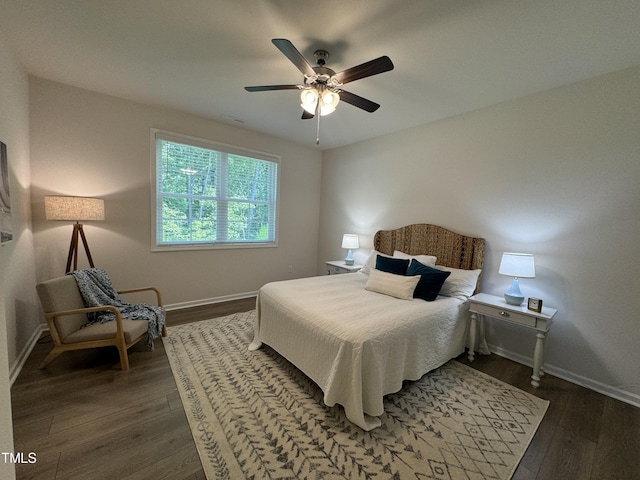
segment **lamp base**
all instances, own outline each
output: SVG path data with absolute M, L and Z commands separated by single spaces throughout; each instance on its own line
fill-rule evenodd
M 345 265 L 352 266 L 354 265 L 354 259 L 352 256 L 352 250 L 350 249 L 349 248 L 347 256 L 345 259 Z
M 73 261 L 73 270 L 77 270 L 78 266 L 78 248 L 79 236 L 82 241 L 90 267 L 94 268 L 93 260 L 89 248 L 83 228 L 83 224 L 77 222 L 73 225 L 73 229 L 68 256 L 65 273 L 68 273 L 72 271 L 71 265 Z
M 506 292 L 505 292 L 504 296 L 506 303 L 511 305 L 520 306 L 524 300 L 524 297 L 521 292 L 519 288 L 519 283 L 518 278 L 514 278 L 511 285 L 510 289 Z
M 512 305 L 516 306 L 520 306 L 523 302 L 525 297 L 521 296 L 516 296 L 505 293 L 504 296 L 506 303 Z

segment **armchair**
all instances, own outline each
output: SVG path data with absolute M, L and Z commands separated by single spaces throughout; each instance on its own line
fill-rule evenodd
M 86 307 L 75 278 L 70 275 L 41 282 L 36 287 L 54 345 L 53 349 L 41 363 L 39 368 L 43 368 L 62 353 L 66 351 L 109 346 L 115 346 L 119 351 L 121 370 L 129 370 L 129 365 L 127 350 L 147 335 L 148 329 L 148 321 L 123 318 L 120 312 L 116 307 L 109 305 L 90 307 Z M 99 311 L 112 311 L 115 315 L 115 320 L 103 323 L 96 323 L 83 327 L 87 322 L 87 313 Z M 118 294 L 122 294 L 146 291 L 154 291 L 158 307 L 162 307 L 162 301 L 160 291 L 154 287 L 147 287 L 119 291 Z M 162 336 L 166 336 L 166 328 L 163 324 L 162 331 Z

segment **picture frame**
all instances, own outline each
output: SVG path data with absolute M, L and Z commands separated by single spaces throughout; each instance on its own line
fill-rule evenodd
M 531 297 L 528 299 L 527 308 L 530 310 L 540 313 L 542 309 L 542 305 L 543 303 L 542 299 Z
M 13 238 L 12 217 L 10 197 L 10 190 L 9 186 L 10 182 L 8 164 L 7 149 L 6 143 L 0 142 L 0 245 L 10 242 Z

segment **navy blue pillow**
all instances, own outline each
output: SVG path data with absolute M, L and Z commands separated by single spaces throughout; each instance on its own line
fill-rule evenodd
M 405 275 L 407 271 L 409 264 L 409 260 L 396 258 L 386 257 L 378 255 L 376 259 L 376 264 L 375 269 L 383 271 L 389 273 L 400 275 Z
M 420 298 L 427 301 L 432 301 L 436 299 L 445 281 L 451 272 L 447 271 L 443 271 L 423 264 L 413 258 L 407 270 L 406 275 L 422 275 L 414 291 L 414 298 Z

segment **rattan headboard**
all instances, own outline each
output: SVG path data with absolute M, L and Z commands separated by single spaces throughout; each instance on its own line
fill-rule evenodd
M 449 267 L 470 270 L 482 268 L 484 259 L 485 245 L 485 239 L 476 237 L 465 236 L 436 225 L 426 224 L 414 224 L 392 230 L 379 230 L 374 237 L 374 249 L 384 254 L 391 255 L 398 250 L 410 255 L 432 255 L 437 257 L 437 264 Z M 477 285 L 476 294 L 479 290 L 480 278 Z

